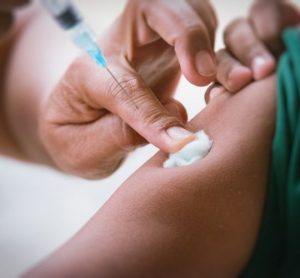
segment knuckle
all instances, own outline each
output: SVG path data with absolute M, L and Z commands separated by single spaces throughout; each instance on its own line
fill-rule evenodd
M 128 89 L 131 92 L 135 92 L 143 90 L 147 87 L 143 81 L 142 80 L 142 79 L 136 76 L 130 76 L 132 77 L 124 80 L 121 80 L 121 84 L 123 84 L 124 88 Z
M 159 111 L 152 111 L 152 113 L 148 113 L 148 114 L 145 119 L 146 123 L 146 125 L 156 130 L 163 130 L 169 127 L 179 125 L 181 124 L 177 118 L 166 113 Z
M 124 75 L 119 78 L 118 79 L 118 84 L 112 77 L 108 83 L 108 87 L 107 90 L 109 98 L 114 99 L 112 100 L 119 102 L 124 103 L 131 101 L 131 98 L 136 96 L 148 87 L 145 84 L 139 77 L 130 75 Z
M 200 41 L 205 41 L 209 40 L 209 36 L 207 31 L 204 25 L 199 23 L 198 24 L 190 25 L 185 28 L 182 28 L 176 35 L 172 40 L 172 45 L 176 45 L 181 42 L 184 41 L 192 41 L 195 39 L 199 40 Z

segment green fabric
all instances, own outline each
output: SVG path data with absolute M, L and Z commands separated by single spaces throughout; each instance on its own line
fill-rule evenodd
M 260 232 L 254 252 L 250 261 L 242 276 L 243 277 L 257 278 L 264 277 L 300 277 L 300 29 L 288 29 L 284 32 L 283 36 L 286 47 L 286 51 L 281 57 L 278 68 L 277 81 L 277 105 L 276 128 L 272 149 L 272 155 L 268 191 L 263 219 Z

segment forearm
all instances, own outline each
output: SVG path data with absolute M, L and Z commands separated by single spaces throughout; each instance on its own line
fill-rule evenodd
M 274 123 L 275 98 L 274 77 L 253 84 L 234 96 L 224 95 L 215 100 L 191 122 L 195 129 L 204 129 L 214 140 L 213 148 L 205 159 L 190 166 L 163 170 L 162 164 L 166 157 L 162 152 L 158 154 L 128 179 L 106 204 L 76 236 L 44 263 L 28 274 L 33 277 L 69 276 L 137 277 L 236 277 L 247 262 L 254 246 L 259 227 L 265 195 L 269 159 Z
M 29 7 L 35 15 L 29 21 L 18 35 L 11 50 L 9 61 L 7 65 L 5 75 L 4 100 L 6 124 L 10 130 L 11 138 L 16 141 L 19 151 L 24 158 L 32 162 L 45 163 L 49 164 L 51 162 L 40 141 L 38 133 L 38 120 L 42 103 L 54 88 L 70 62 L 76 55 L 76 51 L 49 17 L 38 7 Z M 24 11 L 17 17 L 17 23 L 22 20 Z

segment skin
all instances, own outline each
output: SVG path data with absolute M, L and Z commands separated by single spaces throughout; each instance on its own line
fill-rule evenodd
M 15 142 L 15 147 L 23 158 L 33 162 L 47 164 L 69 173 L 91 179 L 103 178 L 116 170 L 129 152 L 138 146 L 150 142 L 166 152 L 175 152 L 194 138 L 186 122 L 186 113 L 184 107 L 172 98 L 181 72 L 194 84 L 205 84 L 214 79 L 198 73 L 197 53 L 205 51 L 212 55 L 214 33 L 217 24 L 213 10 L 207 1 L 179 1 L 175 6 L 173 1 L 137 1 L 131 0 L 124 11 L 107 32 L 105 42 L 101 45 L 110 63 L 111 69 L 129 93 L 130 97 L 120 92 L 112 79 L 85 56 L 78 57 L 70 44 L 63 36 L 55 24 L 39 10 L 36 16 L 30 19 L 26 25 L 20 24 L 18 19 L 10 46 L 14 45 L 14 51 L 8 62 L 3 68 L 2 101 L 5 136 L 10 138 L 4 140 Z M 244 86 L 243 74 L 247 76 L 247 82 L 252 80 L 250 70 L 244 66 L 242 72 L 235 68 L 236 60 L 231 55 L 236 51 L 233 47 L 238 40 L 245 41 L 233 33 L 241 24 L 235 24 L 236 28 L 228 28 L 227 48 L 221 56 L 217 55 L 219 81 L 228 89 L 226 78 L 230 76 L 233 89 Z M 4 145 L 2 153 L 7 154 L 8 147 Z M 248 25 L 247 33 L 250 38 L 252 30 Z M 253 12 L 250 19 L 255 20 L 257 13 Z M 31 106 L 23 106 L 25 99 Z M 250 44 L 250 50 L 255 48 L 255 44 Z M 155 4 L 156 10 L 151 7 L 149 3 Z M 49 56 L 43 55 L 46 49 Z M 26 67 L 32 64 L 31 71 Z M 48 32 L 41 32 L 46 28 Z M 233 70 L 234 74 L 227 74 Z M 238 86 L 234 85 L 238 79 Z M 27 55 L 34 52 L 33 56 Z
M 194 130 L 204 129 L 214 141 L 213 149 L 203 160 L 192 165 L 178 168 L 162 169 L 162 163 L 168 157 L 163 153 L 158 153 L 128 179 L 103 207 L 99 210 L 86 226 L 61 248 L 46 260 L 27 273 L 24 277 L 181 277 L 237 277 L 248 261 L 255 243 L 260 223 L 265 195 L 271 145 L 274 128 L 275 108 L 275 76 L 253 83 L 235 95 L 226 92 L 212 99 L 207 106 L 191 123 Z
M 208 57 L 213 55 L 213 41 L 216 22 L 214 13 L 208 1 L 178 1 L 177 5 L 168 1 L 155 1 L 155 6 L 160 8 L 160 14 L 155 13 L 148 1 L 129 1 L 124 11 L 107 32 L 106 37 L 111 39 L 102 45 L 112 70 L 129 94 L 120 93 L 113 80 L 106 72 L 102 72 L 88 57 L 82 56 L 76 59 L 72 46 L 62 38 L 61 31 L 42 11 L 25 26 L 19 26 L 21 30 L 16 38 L 14 53 L 9 62 L 4 87 L 6 115 L 7 121 L 23 155 L 33 162 L 48 164 L 67 172 L 87 178 L 96 179 L 109 175 L 119 166 L 129 151 L 142 144 L 150 142 L 167 152 L 177 151 L 185 144 L 193 140 L 194 134 L 185 129 L 186 113 L 182 105 L 172 98 L 180 76 L 179 63 L 192 82 L 206 84 L 214 79 L 215 73 L 214 57 L 209 57 L 212 61 L 212 73 L 205 73 L 205 78 L 198 72 L 199 66 L 204 62 L 208 68 L 208 61 L 196 59 L 197 53 L 208 52 Z M 52 70 L 51 64 L 57 73 L 52 72 L 45 82 L 41 77 L 38 81 L 36 76 L 44 76 Z M 196 36 L 202 38 L 202 44 L 193 43 Z M 24 107 L 23 102 L 25 98 L 31 103 L 30 107 Z M 48 50 L 49 55 L 46 59 L 42 50 Z M 63 62 L 56 59 L 60 52 L 63 58 Z M 43 26 L 48 30 L 46 34 L 39 26 Z M 28 64 L 32 65 L 31 72 L 26 68 Z M 29 58 L 28 53 L 32 53 L 33 48 L 35 54 Z M 49 43 L 49 33 L 54 40 Z M 83 154 L 82 159 L 78 159 L 78 153 Z M 108 147 L 102 142 L 111 142 Z M 175 23 L 177 32 L 172 30 Z M 70 55 L 64 56 L 71 48 Z M 135 109 L 133 103 L 140 108 Z M 69 138 L 79 138 L 74 141 Z
M 224 40 L 226 48 L 218 51 L 216 55 L 218 67 L 217 70 L 217 81 L 229 91 L 236 92 L 254 80 L 261 80 L 275 71 L 277 59 L 283 50 L 283 46 L 281 38 L 282 30 L 289 26 L 295 26 L 299 24 L 300 20 L 300 14 L 299 7 L 292 5 L 289 1 L 273 0 L 255 0 L 251 8 L 248 18 L 238 18 L 231 22 L 224 31 Z
M 77 235 L 47 260 L 26 274 L 30 277 L 92 276 L 111 277 L 138 277 L 148 275 L 152 277 L 233 277 L 239 274 L 248 261 L 254 246 L 260 223 L 265 194 L 270 148 L 274 127 L 275 99 L 274 76 L 254 83 L 234 95 L 223 89 L 223 93 L 212 98 L 212 91 L 208 96 L 209 106 L 190 123 L 192 131 L 203 127 L 215 142 L 212 151 L 203 161 L 187 167 L 165 170 L 161 166 L 167 155 L 159 153 L 124 183 L 120 189 Z M 41 116 L 41 103 L 56 100 L 70 100 L 58 98 L 66 91 L 58 89 L 67 82 L 58 82 L 57 78 L 62 76 L 65 68 L 58 72 L 56 64 L 47 63 L 47 82 L 36 82 L 36 75 L 42 76 L 39 59 L 31 61 L 31 74 L 21 82 L 14 82 L 15 78 L 29 73 L 24 53 L 32 43 L 39 26 L 45 25 L 44 16 L 38 16 L 24 27 L 26 31 L 18 41 L 13 57 L 9 64 L 9 76 L 5 87 L 6 111 L 5 116 L 10 132 L 16 140 L 18 150 L 33 161 L 49 163 L 76 174 L 81 171 L 79 166 L 87 166 L 78 174 L 88 177 L 100 177 L 109 171 L 95 168 L 99 158 L 86 156 L 85 165 L 78 164 L 69 166 L 63 159 L 61 163 L 53 161 L 46 140 L 50 138 L 41 131 L 43 140 L 39 138 L 37 118 L 41 121 L 40 130 L 43 130 L 43 121 L 54 124 L 52 131 L 58 130 L 55 121 L 49 121 L 47 111 Z M 76 78 L 64 79 L 68 76 L 76 76 L 76 71 L 83 75 L 86 70 L 94 71 L 93 65 L 82 57 L 73 63 L 62 80 L 68 80 L 77 89 Z M 89 155 L 93 154 L 96 148 L 93 144 L 81 145 L 84 140 L 74 147 L 78 154 L 79 147 L 84 149 L 90 147 Z M 77 133 L 70 133 L 64 138 L 66 142 L 73 143 L 69 138 L 75 138 L 81 134 L 88 134 L 85 129 Z M 58 122 L 62 120 L 62 129 L 70 124 L 61 115 Z M 98 84 L 93 75 L 89 81 L 94 87 Z M 66 150 L 64 146 L 60 148 L 54 147 L 58 154 Z M 24 104 L 24 98 L 32 104 L 27 110 Z M 64 66 L 72 59 L 71 55 L 63 62 Z M 55 111 L 58 107 L 50 103 L 49 107 Z M 118 127 L 124 126 L 123 120 L 118 120 Z M 76 111 L 81 111 L 82 106 L 74 106 Z M 184 120 L 184 112 L 176 115 Z M 122 76 L 123 72 L 118 73 L 118 66 L 112 69 Z M 55 74 L 49 74 L 52 64 Z M 50 54 L 49 61 L 56 61 Z M 92 89 L 87 91 L 95 97 Z M 56 136 L 57 141 L 63 136 Z M 69 158 L 73 153 L 67 152 Z M 87 118 L 90 114 L 83 113 Z

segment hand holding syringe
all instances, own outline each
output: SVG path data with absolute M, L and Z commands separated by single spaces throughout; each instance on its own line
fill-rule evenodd
M 96 38 L 92 31 L 75 6 L 71 0 L 40 0 L 53 17 L 58 23 L 69 35 L 76 46 L 88 54 L 92 58 L 94 62 L 106 69 L 109 74 L 117 84 L 124 93 L 130 98 L 130 95 L 117 79 L 108 67 L 106 58 L 104 56 L 99 46 L 98 46 Z M 138 107 L 133 100 L 134 107 L 138 110 Z
M 190 30 L 186 23 L 202 21 L 207 15 L 213 17 L 213 13 L 206 13 L 210 6 L 206 0 L 199 0 L 197 9 L 203 6 L 207 8 L 205 13 L 190 15 L 190 10 L 197 10 L 189 1 L 176 0 L 172 1 L 158 0 L 154 1 L 144 0 L 128 0 L 125 8 L 106 32 L 102 47 L 107 56 L 109 65 L 122 81 L 122 85 L 126 91 L 117 86 L 112 78 L 107 78 L 107 74 L 102 74 L 86 55 L 81 55 L 72 62 L 51 92 L 44 104 L 40 122 L 40 136 L 51 158 L 61 167 L 73 173 L 85 176 L 104 176 L 115 170 L 127 153 L 147 141 L 167 153 L 175 152 L 196 137 L 185 126 L 187 116 L 183 105 L 173 98 L 180 74 L 179 64 L 184 75 L 196 85 L 200 83 L 205 84 L 213 80 L 214 76 L 202 76 L 195 66 L 195 52 L 206 52 L 213 57 L 212 46 L 205 36 L 206 31 L 213 37 L 214 29 L 208 25 L 197 30 Z M 93 58 L 100 66 L 106 66 L 96 40 L 84 26 L 83 22 L 70 1 L 57 0 L 58 6 L 50 6 L 51 13 L 64 29 L 68 31 L 76 44 Z M 99 11 L 99 18 L 103 12 L 103 1 L 99 1 L 99 6 L 93 1 L 84 1 L 88 5 L 94 4 Z M 203 68 L 211 69 L 206 60 L 201 60 Z M 64 51 L 64 46 L 56 45 L 60 52 Z M 182 2 L 186 2 L 186 6 L 182 7 Z M 199 38 L 204 38 L 199 45 Z M 43 0 L 46 5 L 49 0 Z M 58 33 L 57 28 L 53 28 Z

